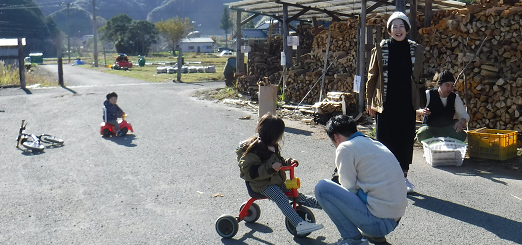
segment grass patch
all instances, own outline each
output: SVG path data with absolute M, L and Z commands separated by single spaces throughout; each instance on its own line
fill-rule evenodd
M 49 74 L 45 73 L 43 69 L 39 68 L 35 63 L 31 69 L 26 71 L 25 78 L 26 86 L 29 86 L 39 84 L 39 86 L 43 87 L 58 86 L 58 81 L 50 77 Z M 10 65 L 5 66 L 3 62 L 0 61 L 0 86 L 20 86 L 20 80 L 19 71 L 18 67 Z
M 201 99 L 212 100 L 234 99 L 238 98 L 238 92 L 236 88 L 228 87 L 225 88 L 213 89 L 201 91 L 196 92 L 195 96 L 201 98 Z
M 97 70 L 102 72 L 124 76 L 151 82 L 171 82 L 177 80 L 177 74 L 157 74 L 156 68 L 159 66 L 171 66 L 177 61 L 177 57 L 161 54 L 150 57 L 145 57 L 147 63 L 152 63 L 139 68 L 138 64 L 138 56 L 129 56 L 129 58 L 133 63 L 133 67 L 129 71 L 121 70 L 112 70 L 106 66 L 112 64 L 118 55 L 116 54 L 106 55 L 107 65 L 103 56 L 99 57 L 99 67 L 92 67 L 92 65 L 82 65 L 81 67 Z M 185 83 L 203 82 L 210 81 L 220 81 L 224 80 L 223 70 L 227 60 L 230 57 L 221 57 L 214 54 L 206 54 L 184 53 L 184 57 L 185 65 L 204 66 L 209 66 L 213 65 L 216 69 L 216 73 L 183 73 L 181 76 L 181 81 Z M 83 60 L 87 64 L 92 64 L 93 60 L 92 58 L 87 58 Z M 202 62 L 196 64 L 191 62 Z

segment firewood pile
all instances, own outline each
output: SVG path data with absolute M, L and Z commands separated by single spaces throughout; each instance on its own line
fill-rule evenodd
M 422 37 L 422 44 L 426 47 L 424 69 L 425 74 L 434 74 L 443 69 L 450 69 L 456 76 L 472 58 L 477 51 L 483 39 L 487 38 L 479 54 L 468 67 L 464 73 L 468 86 L 469 109 L 471 120 L 469 127 L 474 128 L 483 127 L 522 131 L 522 119 L 520 115 L 522 107 L 522 17 L 522 2 L 511 5 L 500 1 L 484 0 L 476 4 L 470 5 L 465 9 L 442 11 L 437 14 L 438 23 L 428 28 L 422 28 L 419 32 Z M 456 85 L 456 89 L 464 100 L 464 78 L 462 75 Z
M 302 24 L 297 26 L 297 33 L 299 37 L 299 45 L 301 49 L 305 49 L 307 50 L 312 49 L 312 45 L 314 38 L 312 31 L 313 33 L 313 26 L 309 24 Z
M 328 69 L 326 73 L 323 97 L 330 91 L 339 91 L 348 92 L 353 90 L 353 79 L 356 68 L 357 23 L 354 19 L 341 22 L 335 22 L 330 25 L 331 34 L 327 65 Z M 324 67 L 324 56 L 326 53 L 328 34 L 329 30 L 323 30 L 315 36 L 311 45 L 312 51 L 309 53 L 301 56 L 301 62 L 295 65 L 294 68 L 286 73 L 286 86 L 287 98 L 291 101 L 300 102 L 304 99 L 303 103 L 312 104 L 319 100 L 322 80 L 321 78 Z M 304 29 L 310 36 L 314 32 L 312 27 L 298 29 L 300 30 Z M 310 94 L 305 99 L 305 96 L 310 90 Z M 279 75 L 283 74 L 280 71 Z
M 248 55 L 248 75 L 238 77 L 236 86 L 237 86 L 239 92 L 244 95 L 252 96 L 253 99 L 257 99 L 257 93 L 258 89 L 257 82 L 262 80 L 267 76 L 271 83 L 278 83 L 279 74 L 278 72 L 282 70 L 280 63 L 280 55 L 283 45 L 281 36 L 273 36 L 270 41 L 270 43 L 266 43 L 251 45 L 251 51 Z

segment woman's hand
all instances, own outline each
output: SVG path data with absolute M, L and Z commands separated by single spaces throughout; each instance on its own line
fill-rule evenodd
M 275 171 L 279 171 L 281 169 L 282 165 L 282 164 L 278 162 L 274 162 L 272 165 L 272 167 Z
M 366 111 L 370 116 L 375 116 L 376 112 L 372 109 L 371 108 L 370 104 L 369 106 L 368 104 Z

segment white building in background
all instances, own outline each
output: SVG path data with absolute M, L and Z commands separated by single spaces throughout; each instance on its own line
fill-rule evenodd
M 211 38 L 204 38 L 198 37 L 200 38 L 187 38 L 183 39 L 180 41 L 183 52 L 191 52 L 206 53 L 210 53 L 214 52 L 214 47 L 215 43 L 214 42 Z

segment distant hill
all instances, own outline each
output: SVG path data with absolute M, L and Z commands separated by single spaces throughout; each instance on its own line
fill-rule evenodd
M 135 20 L 147 20 L 155 22 L 172 18 L 176 16 L 182 18 L 189 17 L 194 23 L 195 29 L 199 31 L 204 35 L 225 35 L 219 26 L 225 3 L 233 2 L 238 0 L 96 0 L 97 7 L 96 14 L 107 20 L 119 14 L 125 13 Z M 56 4 L 49 4 L 50 0 L 33 0 L 40 6 L 43 13 L 47 16 L 61 9 L 66 8 L 65 4 L 59 6 L 59 1 L 50 1 Z M 80 7 L 92 14 L 92 0 L 71 0 L 71 7 Z

